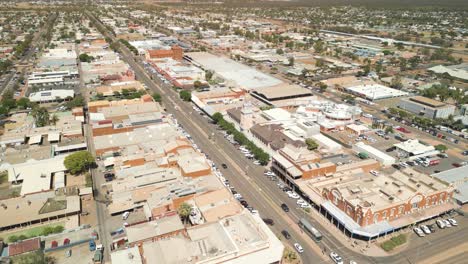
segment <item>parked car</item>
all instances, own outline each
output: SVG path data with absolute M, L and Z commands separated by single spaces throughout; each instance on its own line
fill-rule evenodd
M 284 212 L 289 212 L 289 208 L 284 202 L 282 205 L 281 203 L 281 208 L 282 208 Z
M 283 236 L 287 239 L 290 239 L 291 237 L 290 233 L 286 230 L 282 230 L 281 232 Z
M 430 229 L 426 226 L 424 225 L 420 225 L 420 229 L 426 234 L 430 234 L 431 233 Z
M 453 226 L 457 226 L 458 224 L 456 220 L 451 218 L 446 220 Z
M 340 256 L 335 252 L 331 252 L 330 254 L 330 258 L 337 264 L 342 264 L 344 263 L 342 257 Z
M 66 251 L 66 257 L 71 257 L 72 253 L 72 250 L 70 249 Z
M 291 191 L 287 192 L 288 197 L 294 199 L 299 199 L 299 195 L 298 194 Z
M 412 230 L 420 237 L 424 237 L 425 235 L 424 233 L 420 228 L 416 227 Z
M 224 163 L 223 162 L 222 167 L 223 169 L 227 169 L 227 165 Z
M 298 243 L 294 243 L 294 246 L 297 252 L 299 253 L 303 253 L 304 251 L 304 250 L 300 244 Z
M 444 229 L 446 227 L 445 223 L 441 220 L 436 220 L 436 222 L 437 226 L 441 229 Z
M 431 233 L 434 233 L 436 230 L 434 226 L 434 224 L 431 224 L 426 226 L 430 229 Z
M 129 216 L 130 212 L 126 211 L 128 212 L 124 212 L 122 215 L 122 219 L 124 220 L 128 220 L 127 219 Z
M 444 222 L 445 226 L 449 228 L 452 227 L 451 223 L 447 220 L 441 220 Z
M 262 220 L 268 225 L 272 225 L 270 226 L 274 225 L 274 223 L 273 219 L 268 218 L 263 218 Z

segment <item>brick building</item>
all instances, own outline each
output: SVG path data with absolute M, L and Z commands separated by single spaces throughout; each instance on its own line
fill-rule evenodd
M 175 45 L 170 48 L 172 49 L 162 50 L 147 50 L 145 55 L 145 59 L 148 60 L 166 58 L 171 58 L 178 61 L 182 60 L 183 56 L 183 50 L 180 46 Z

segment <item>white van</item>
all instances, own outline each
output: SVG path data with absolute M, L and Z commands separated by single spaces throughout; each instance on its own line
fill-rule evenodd
M 124 220 L 128 220 L 127 219 L 129 216 L 130 212 L 126 211 L 128 212 L 124 212 L 122 215 L 122 219 Z

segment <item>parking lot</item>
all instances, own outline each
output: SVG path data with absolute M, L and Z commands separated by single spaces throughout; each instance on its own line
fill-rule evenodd
M 46 253 L 47 256 L 51 256 L 55 258 L 56 259 L 56 263 L 65 264 L 83 264 L 94 263 L 93 261 L 94 251 L 90 251 L 89 248 L 88 243 L 84 243 L 73 247 L 61 250 L 54 251 L 52 252 Z M 66 256 L 66 252 L 71 249 L 71 256 L 69 257 Z

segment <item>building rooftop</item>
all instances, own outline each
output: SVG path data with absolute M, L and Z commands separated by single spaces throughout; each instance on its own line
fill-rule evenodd
M 378 84 L 371 84 L 369 85 L 362 85 L 347 87 L 346 89 L 351 92 L 357 94 L 370 100 L 376 100 L 390 98 L 403 96 L 408 95 L 408 93 L 400 90 L 395 89 Z
M 142 264 L 142 258 L 140 254 L 139 249 L 138 247 L 130 247 L 132 248 L 127 248 L 122 250 L 112 251 L 111 254 L 111 263 L 114 264 Z
M 8 255 L 10 256 L 14 256 L 33 251 L 38 250 L 41 248 L 41 242 L 40 238 L 35 238 L 31 239 L 25 240 L 11 244 L 9 244 L 8 249 Z
M 421 154 L 435 150 L 434 146 L 429 145 L 425 145 L 420 143 L 419 140 L 415 139 L 409 139 L 409 140 L 395 144 L 393 145 L 396 147 L 408 153 L 413 153 L 411 154 L 417 155 Z
M 160 236 L 184 229 L 184 226 L 180 219 L 179 215 L 174 215 L 165 217 L 148 222 L 143 223 L 130 226 L 125 228 L 128 240 L 129 243 L 133 243 Z
M 248 66 L 244 65 L 240 63 L 225 57 L 216 56 L 216 55 L 204 52 L 194 52 L 185 54 L 189 57 L 197 64 L 208 70 L 212 70 L 227 80 L 232 81 L 242 88 L 249 90 L 257 88 L 274 86 L 283 83 L 282 81 Z

